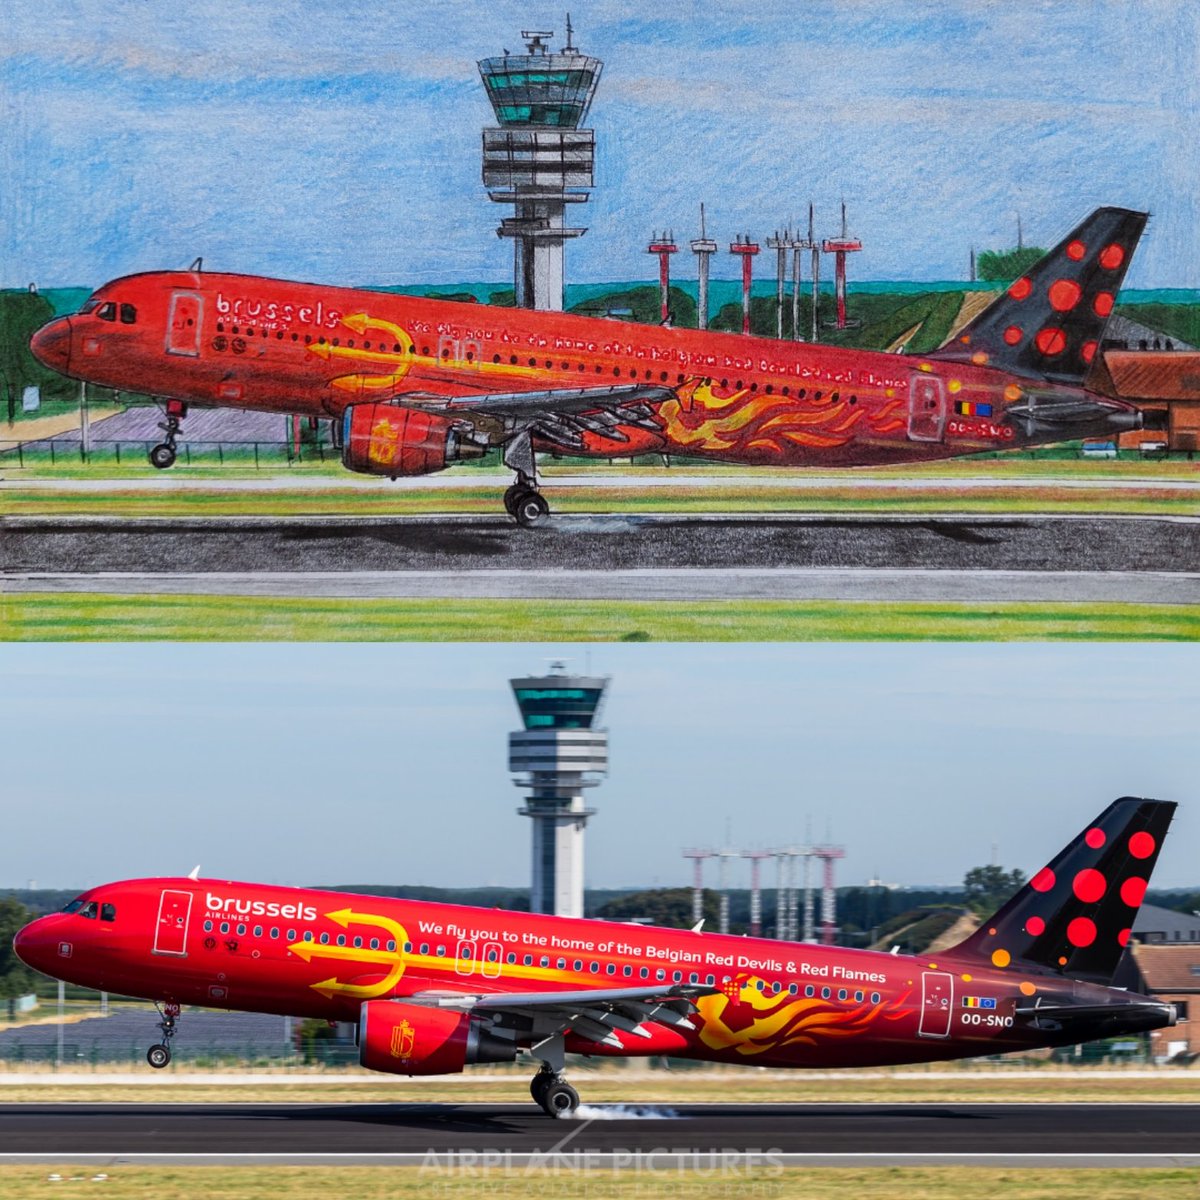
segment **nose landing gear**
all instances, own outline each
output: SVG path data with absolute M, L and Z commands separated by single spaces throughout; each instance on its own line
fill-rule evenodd
M 156 445 L 149 451 L 148 458 L 151 465 L 161 470 L 171 467 L 176 460 L 177 454 L 176 438 L 182 421 L 187 411 L 186 404 L 179 401 L 172 400 L 167 402 L 165 422 L 159 423 L 158 428 L 164 430 L 166 435 L 163 442 Z
M 158 1026 L 162 1034 L 162 1040 L 148 1049 L 146 1056 L 149 1065 L 157 1069 L 165 1068 L 171 1061 L 170 1041 L 178 1033 L 177 1024 L 180 1014 L 180 1007 L 177 1003 L 171 1002 L 160 1006 L 156 1005 L 161 1019 Z

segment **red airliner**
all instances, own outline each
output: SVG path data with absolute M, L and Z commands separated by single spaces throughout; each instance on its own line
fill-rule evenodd
M 1176 1023 L 1173 1006 L 1110 986 L 1175 808 L 1171 802 L 1123 797 L 1106 810 L 966 941 L 941 954 L 914 956 L 304 889 L 180 878 L 141 879 L 99 886 L 19 931 L 14 949 L 34 969 L 79 985 L 153 1000 L 160 1009 L 162 1040 L 147 1052 L 151 1066 L 166 1066 L 183 1004 L 357 1022 L 361 1064 L 370 1069 L 408 1075 L 460 1072 L 467 1064 L 512 1062 L 523 1052 L 542 1065 L 530 1087 L 535 1100 L 554 1117 L 574 1110 L 580 1098 L 562 1076 L 566 1052 L 597 1056 L 665 1055 L 758 1066 L 823 1068 L 923 1062 L 1079 1043 L 1094 1038 L 1143 1032 Z
M 505 494 L 506 509 L 523 525 L 536 524 L 550 511 L 537 485 L 535 451 L 610 458 L 655 452 L 752 465 L 852 465 L 918 462 L 1140 427 L 1138 409 L 1098 389 L 1089 377 L 1117 294 L 1147 219 L 1143 212 L 1101 207 L 936 353 L 912 356 L 447 301 L 203 271 L 145 273 L 115 280 L 95 291 L 78 314 L 54 320 L 35 334 L 31 348 L 41 362 L 73 378 L 163 399 L 166 437 L 149 455 L 161 469 L 175 462 L 177 432 L 190 404 L 329 417 L 347 469 L 394 478 L 438 471 L 499 446 L 517 481 Z

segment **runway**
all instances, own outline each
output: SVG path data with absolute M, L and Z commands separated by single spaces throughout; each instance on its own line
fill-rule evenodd
M 545 527 L 524 531 L 502 516 L 435 516 L 355 519 L 299 517 L 193 519 L 5 518 L 0 523 L 0 590 L 53 591 L 475 598 L 624 599 L 836 599 L 1109 602 L 1187 604 L 1200 602 L 1200 518 L 1111 516 L 949 516 L 939 516 L 555 516 Z
M 448 1166 L 465 1163 L 503 1165 L 655 1166 L 686 1159 L 783 1165 L 860 1162 L 1001 1162 L 1013 1165 L 1094 1165 L 1097 1161 L 1200 1164 L 1200 1105 L 1154 1104 L 969 1104 L 690 1105 L 645 1107 L 585 1106 L 574 1119 L 554 1121 L 529 1105 L 455 1104 L 0 1104 L 0 1162 L 107 1162 L 148 1159 L 160 1161 L 385 1162 Z

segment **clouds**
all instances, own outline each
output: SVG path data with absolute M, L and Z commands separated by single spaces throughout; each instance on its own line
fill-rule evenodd
M 855 264 L 858 278 L 960 278 L 971 246 L 1007 245 L 1020 210 L 1032 237 L 1049 244 L 1096 203 L 1149 208 L 1156 216 L 1129 279 L 1132 286 L 1200 284 L 1194 244 L 1196 147 L 1198 10 L 1181 0 L 1127 6 L 1072 2 L 806 5 L 803 12 L 746 3 L 668 7 L 631 17 L 626 6 L 604 0 L 575 10 L 576 43 L 606 62 L 591 120 L 598 132 L 598 188 L 580 220 L 592 230 L 566 252 L 572 279 L 638 278 L 648 273 L 643 241 L 651 228 L 667 224 L 684 237 L 705 199 L 719 241 L 746 230 L 762 235 L 815 203 L 826 233 L 843 194 L 866 248 Z M 474 60 L 519 46 L 519 31 L 534 15 L 517 3 L 338 4 L 92 3 L 49 2 L 11 14 L 14 37 L 0 51 L 0 81 L 14 119 L 0 130 L 0 165 L 8 183 L 0 203 L 0 253 L 6 285 L 86 283 L 203 254 L 226 268 L 350 282 L 506 280 L 511 250 L 493 232 L 503 210 L 487 201 L 479 177 L 479 131 L 491 118 Z M 721 254 L 717 274 L 736 273 Z

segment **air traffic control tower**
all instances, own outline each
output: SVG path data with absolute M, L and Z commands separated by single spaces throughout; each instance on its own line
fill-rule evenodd
M 608 771 L 608 732 L 596 726 L 609 678 L 568 675 L 563 664 L 554 663 L 548 675 L 510 680 L 523 722 L 523 729 L 509 734 L 509 768 L 517 777 L 513 783 L 530 791 L 524 807 L 517 811 L 533 820 L 531 911 L 576 917 L 583 917 L 584 851 L 584 827 L 594 810 L 584 808 L 583 790 L 597 785 Z
M 589 110 L 602 69 L 600 60 L 582 55 L 571 43 L 572 32 L 568 16 L 566 46 L 555 54 L 547 45 L 551 32 L 522 31 L 527 53 L 486 59 L 477 63 L 499 126 L 483 130 L 483 181 L 493 202 L 515 205 L 515 216 L 502 219 L 497 234 L 513 240 L 516 305 L 527 308 L 561 311 L 564 305 L 563 241 L 580 236 L 587 230 L 565 226 L 566 205 L 587 202 L 593 183 L 595 139 L 593 130 L 580 128 Z

